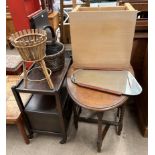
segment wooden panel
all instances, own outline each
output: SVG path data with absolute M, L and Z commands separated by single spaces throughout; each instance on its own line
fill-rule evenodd
M 54 13 L 50 13 L 48 16 L 49 22 L 52 27 L 54 30 L 55 32 L 59 26 L 59 13 L 57 12 L 53 12 Z
M 81 68 L 93 67 L 100 68 L 122 67 L 130 67 L 130 59 L 132 47 L 133 39 L 135 29 L 137 10 L 130 11 L 134 9 L 130 6 L 130 8 L 126 4 L 126 10 L 114 10 L 112 9 L 107 11 L 107 6 L 104 12 L 104 8 L 100 11 L 88 11 L 89 7 L 86 9 L 87 11 L 81 11 L 78 9 L 70 13 L 69 12 L 70 20 L 71 39 L 72 45 L 72 50 L 74 67 Z M 129 8 L 127 11 L 127 7 Z
M 63 28 L 63 35 L 64 33 L 63 38 L 63 43 L 66 44 L 70 44 L 71 43 L 70 32 L 70 24 L 68 23 L 64 23 Z
M 141 4 L 137 3 L 133 3 L 132 5 L 135 9 L 143 11 L 148 11 L 148 4 L 146 3 L 139 3 Z
M 135 98 L 136 107 L 138 119 L 138 121 L 140 129 L 141 132 L 144 137 L 147 137 L 148 127 L 148 57 L 147 59 L 148 51 L 147 47 L 148 43 L 148 39 L 144 32 L 141 32 L 141 35 L 136 35 L 135 36 L 133 49 L 132 54 L 131 64 L 132 64 L 135 74 L 136 79 L 137 79 L 141 86 L 142 86 L 143 90 L 142 94 L 136 97 Z M 135 33 L 137 34 L 137 32 Z
M 98 7 L 96 10 L 96 7 L 80 7 L 79 6 L 78 11 L 84 11 L 82 12 L 90 11 L 88 12 L 92 11 L 96 11 L 94 12 L 99 11 L 109 11 L 120 10 L 118 11 L 123 10 L 125 10 L 127 8 L 124 6 L 120 6 L 116 7 Z
M 8 39 L 12 33 L 16 32 L 15 31 L 14 25 L 12 19 L 11 15 L 7 14 L 6 17 L 6 31 L 7 41 Z

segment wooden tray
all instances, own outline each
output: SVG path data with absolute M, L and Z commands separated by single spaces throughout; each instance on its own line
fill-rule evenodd
M 137 95 L 141 93 L 142 92 L 142 88 L 132 74 L 128 71 L 113 71 L 95 70 L 90 70 L 78 69 L 71 75 L 71 79 L 73 83 L 77 84 L 77 85 L 85 87 L 102 91 L 104 91 L 120 95 L 124 94 L 127 95 Z

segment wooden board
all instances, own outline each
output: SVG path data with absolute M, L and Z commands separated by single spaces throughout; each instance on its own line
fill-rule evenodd
M 135 28 L 137 11 L 129 4 L 124 4 L 124 6 L 112 7 L 101 7 L 91 8 L 87 7 L 83 8 L 77 7 L 71 12 L 69 13 L 70 21 L 71 38 L 72 46 L 73 61 L 74 67 L 79 68 L 121 68 L 125 68 L 130 66 L 130 60 L 132 47 Z
M 138 83 L 134 77 L 129 71 L 123 70 L 114 71 L 96 70 L 92 70 L 78 69 L 72 74 L 71 78 L 72 82 L 80 86 L 88 88 L 111 93 L 120 95 L 124 94 L 125 95 L 138 95 L 142 92 L 142 88 L 141 87 Z

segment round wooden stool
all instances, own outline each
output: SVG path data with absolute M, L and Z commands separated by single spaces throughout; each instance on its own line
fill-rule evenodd
M 110 94 L 105 92 L 98 91 L 82 87 L 79 86 L 73 83 L 72 82 L 70 77 L 75 70 L 71 65 L 71 67 L 68 72 L 67 79 L 67 87 L 69 94 L 75 103 L 81 107 L 84 108 L 91 110 L 96 112 L 98 120 L 98 130 L 97 149 L 99 153 L 101 150 L 102 142 L 110 126 L 111 125 L 115 125 L 117 130 L 116 129 L 118 136 L 119 134 L 120 136 L 123 125 L 124 105 L 125 101 L 127 101 L 128 97 L 123 95 L 119 96 L 119 95 Z M 118 118 L 116 119 L 119 121 L 110 121 L 102 120 L 103 115 L 104 111 L 110 110 L 116 108 L 118 108 L 117 115 Z M 74 119 L 75 127 L 78 128 L 78 124 L 79 116 L 81 110 L 80 109 L 78 113 L 76 110 L 76 108 L 74 103 Z M 103 131 L 102 130 L 102 124 L 106 124 L 106 125 Z M 88 120 L 92 123 L 94 122 L 94 119 L 92 119 Z

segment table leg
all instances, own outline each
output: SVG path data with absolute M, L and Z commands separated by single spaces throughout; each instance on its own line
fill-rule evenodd
M 30 142 L 27 135 L 24 127 L 24 123 L 21 116 L 20 116 L 16 122 L 17 127 L 19 130 L 19 131 L 21 134 L 26 144 L 29 144 Z
M 118 135 L 121 135 L 121 133 L 123 126 L 123 120 L 125 111 L 125 107 L 123 104 L 122 106 L 118 108 L 117 115 L 118 119 L 119 117 L 118 126 L 116 126 L 116 131 Z
M 63 117 L 61 104 L 60 97 L 59 93 L 58 92 L 55 94 L 56 100 L 56 108 L 59 114 L 60 123 L 63 136 L 61 142 L 60 140 L 60 144 L 62 144 L 66 143 L 67 139 L 66 126 L 65 128 L 64 118 Z
M 16 91 L 16 87 L 12 87 L 12 91 L 13 93 L 19 108 L 23 117 L 22 117 L 27 128 L 29 135 L 30 138 L 34 137 L 33 136 L 33 132 L 32 132 L 30 123 L 24 111 L 24 106 L 21 98 L 18 91 Z
M 81 113 L 82 109 L 79 105 L 78 107 L 75 103 L 73 103 L 73 107 L 74 117 L 74 124 L 76 129 L 78 129 L 78 125 L 79 117 Z
M 100 152 L 101 151 L 102 139 L 102 122 L 103 112 L 99 112 L 98 114 L 97 112 L 98 122 L 98 133 L 97 146 L 97 151 Z
M 97 147 L 97 151 L 100 152 L 101 152 L 101 150 L 102 142 L 105 137 L 108 130 L 110 126 L 110 124 L 106 124 L 106 125 L 103 131 L 102 130 L 102 124 L 103 112 L 97 112 L 98 122 L 98 132 Z

